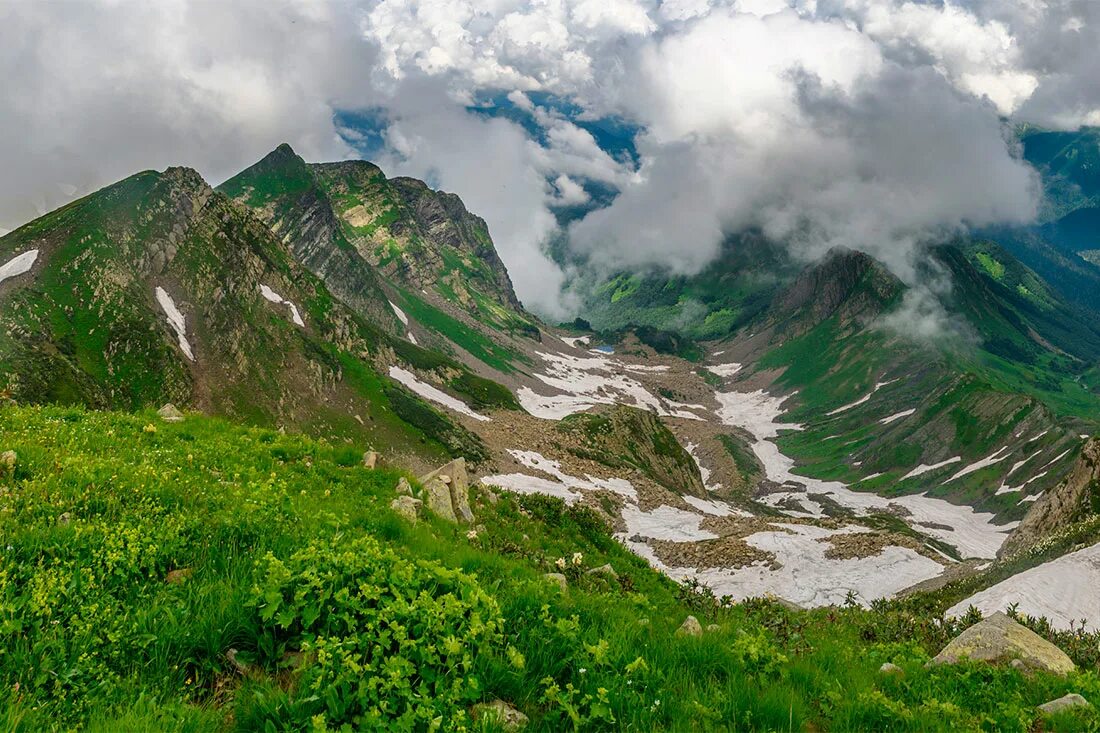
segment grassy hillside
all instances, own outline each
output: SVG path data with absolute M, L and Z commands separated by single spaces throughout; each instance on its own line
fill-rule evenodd
M 169 425 L 151 415 L 8 406 L 0 409 L 0 449 L 17 451 L 16 466 L 0 475 L 0 636 L 0 729 L 22 731 L 80 728 L 96 731 L 338 730 L 343 726 L 392 730 L 479 730 L 467 713 L 476 702 L 503 698 L 530 716 L 529 730 L 811 730 L 1028 731 L 1037 724 L 1036 705 L 1071 691 L 1100 700 L 1100 677 L 1088 671 L 1062 679 L 979 665 L 925 669 L 923 664 L 957 629 L 956 625 L 884 604 L 869 612 L 852 607 L 801 613 L 764 600 L 731 607 L 658 575 L 616 543 L 590 513 L 545 498 L 475 497 L 476 529 L 426 520 L 412 526 L 388 510 L 399 475 L 361 467 L 359 446 L 332 444 L 197 416 Z M 1044 730 L 1079 730 L 1100 725 L 1096 711 L 1045 722 Z M 689 613 L 716 627 L 695 638 L 673 633 Z M 1066 646 L 1081 664 L 1096 665 L 1095 636 Z M 541 577 L 560 561 L 570 582 L 565 593 Z M 904 668 L 901 678 L 877 674 L 885 660 Z M 618 576 L 585 572 L 609 562 Z

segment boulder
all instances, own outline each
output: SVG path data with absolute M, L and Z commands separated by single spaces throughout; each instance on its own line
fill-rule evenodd
M 373 450 L 371 450 L 364 453 L 363 458 L 363 464 L 366 468 L 373 469 L 377 468 L 380 457 L 379 453 Z
M 1002 613 L 998 612 L 967 629 L 949 644 L 932 660 L 931 664 L 952 664 L 964 659 L 997 663 L 1008 663 L 1014 659 L 1020 659 L 1030 669 L 1037 669 L 1063 675 L 1075 671 L 1075 666 L 1071 659 L 1060 649 Z
M 192 577 L 193 573 L 193 569 L 189 568 L 173 569 L 167 573 L 165 580 L 167 583 L 177 585 L 182 584 Z
M 689 615 L 675 633 L 678 635 L 687 636 L 698 636 L 702 635 L 702 628 L 698 620 L 694 616 Z
M 0 476 L 13 475 L 17 464 L 17 453 L 13 450 L 8 450 L 0 453 Z
M 71 524 L 72 516 L 70 512 L 64 512 L 58 516 L 57 521 L 59 525 L 65 526 Z
M 610 564 L 605 564 L 591 569 L 587 571 L 587 574 L 592 575 L 604 575 L 611 579 L 618 579 L 618 574 Z
M 395 493 L 401 496 L 407 496 L 411 497 L 413 495 L 412 488 L 409 482 L 405 477 L 401 477 L 398 482 L 395 488 Z
M 397 497 L 391 502 L 390 507 L 398 514 L 409 521 L 415 524 L 418 520 L 420 508 L 422 505 L 422 501 L 411 496 L 403 495 Z
M 528 717 L 516 708 L 502 700 L 498 699 L 488 703 L 479 703 L 472 708 L 472 716 L 475 721 L 485 721 L 494 723 L 505 731 L 518 731 L 524 728 L 528 722 Z
M 721 626 L 717 624 L 710 624 L 706 627 L 706 631 L 712 633 L 717 632 L 721 630 Z
M 158 410 L 157 413 L 160 418 L 166 422 L 180 422 L 184 419 L 184 415 L 171 403 L 167 403 Z
M 547 580 L 559 586 L 560 590 L 564 592 L 568 587 L 568 582 L 566 576 L 560 573 L 546 573 L 544 576 Z
M 1071 693 L 1062 697 L 1038 706 L 1038 710 L 1045 715 L 1053 715 L 1074 708 L 1086 708 L 1091 707 L 1090 703 L 1080 695 L 1075 693 Z
M 429 509 L 451 522 L 474 523 L 474 515 L 470 507 L 468 494 L 469 485 L 464 458 L 458 458 L 419 479 L 424 488 Z
M 904 675 L 904 670 L 898 666 L 887 661 L 886 663 L 882 664 L 879 670 L 879 674 L 886 676 L 897 676 L 899 677 Z

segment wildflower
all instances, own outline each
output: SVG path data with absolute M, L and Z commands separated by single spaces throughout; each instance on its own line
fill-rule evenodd
M 157 429 L 155 425 L 151 424 L 144 425 L 143 431 L 146 433 L 156 433 Z
M 565 569 L 566 565 L 566 561 L 564 557 L 560 557 L 562 558 L 558 558 L 555 564 L 560 569 Z
M 478 535 L 476 529 L 470 529 L 466 534 L 467 539 L 472 541 L 477 539 Z
M 583 560 L 583 555 L 579 552 L 575 552 L 572 556 L 571 561 L 574 566 L 580 566 Z
M 328 488 L 324 491 L 324 495 L 327 497 L 330 496 L 331 492 Z
M 583 675 L 584 674 L 586 674 L 587 670 L 587 669 L 582 667 L 582 668 L 579 669 L 579 673 Z

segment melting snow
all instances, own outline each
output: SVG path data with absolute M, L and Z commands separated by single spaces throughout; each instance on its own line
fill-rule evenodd
M 958 472 L 946 481 L 950 482 L 963 477 L 977 471 L 1005 460 L 1009 457 L 1007 453 L 1009 446 L 1004 446 L 989 456 L 969 465 Z
M 413 333 L 411 331 L 407 333 L 407 337 L 409 341 L 415 345 L 419 345 Z
M 876 383 L 872 390 L 868 394 L 853 402 L 828 412 L 826 416 L 833 416 L 852 409 L 869 401 L 874 394 L 883 387 L 892 384 L 899 379 L 893 379 Z
M 665 505 L 660 506 L 649 512 L 643 512 L 636 504 L 628 504 L 623 507 L 622 515 L 627 527 L 625 534 L 629 538 L 638 535 L 648 538 L 678 542 L 686 542 L 717 539 L 718 535 L 700 527 L 703 516 L 693 512 L 689 512 Z
M 488 476 L 481 478 L 481 484 L 495 486 L 522 494 L 541 494 L 558 497 L 571 504 L 581 498 L 581 494 L 570 490 L 567 486 L 560 482 L 544 478 L 531 476 L 524 474 L 514 473 Z
M 402 384 L 417 394 L 426 399 L 446 407 L 454 411 L 480 421 L 489 421 L 490 418 L 477 413 L 463 402 L 455 398 L 431 385 L 420 380 L 412 373 L 402 368 L 392 365 L 389 370 L 389 376 Z
M 902 477 L 902 481 L 919 476 L 924 474 L 962 461 L 961 456 L 956 456 L 939 463 L 933 464 L 922 464 L 917 467 Z
M 587 345 L 591 337 L 589 336 L 582 336 L 578 337 L 561 337 L 561 341 L 572 347 L 576 348 L 578 344 L 582 344 Z
M 409 320 L 407 316 L 404 311 L 391 301 L 388 301 L 391 308 L 400 321 L 403 325 L 408 326 Z
M 37 259 L 39 253 L 39 249 L 32 249 L 18 255 L 13 258 L 0 267 L 0 283 L 7 279 L 23 274 L 29 271 Z
M 699 470 L 703 485 L 709 491 L 716 491 L 722 488 L 722 484 L 710 484 L 711 470 L 703 466 L 696 452 L 698 445 L 688 442 L 684 447 L 686 451 L 693 459 Z
M 1018 604 L 1018 612 L 1032 616 L 1048 618 L 1054 627 L 1061 630 L 1070 630 L 1072 622 L 1084 620 L 1093 628 L 1100 624 L 1100 550 L 1099 544 L 1069 554 L 1017 574 L 956 604 L 946 612 L 952 616 L 962 616 L 972 604 L 985 614 L 1006 610 L 1012 604 Z
M 627 404 L 643 409 L 653 410 L 662 415 L 700 419 L 697 415 L 682 411 L 670 411 L 636 379 L 619 371 L 624 365 L 616 361 L 599 356 L 577 356 L 538 352 L 546 365 L 546 371 L 535 375 L 540 381 L 566 394 L 544 396 L 527 387 L 521 387 L 517 392 L 517 397 L 525 410 L 536 417 L 557 420 L 599 404 Z
M 169 324 L 177 334 L 179 346 L 190 361 L 195 361 L 191 346 L 186 337 L 185 317 L 178 309 L 169 294 L 162 287 L 158 286 L 155 289 L 155 296 L 165 314 Z
M 768 494 L 763 500 L 773 506 L 781 507 L 786 500 L 797 499 L 815 516 L 823 516 L 823 512 L 812 503 L 804 501 L 806 494 L 824 494 L 836 502 L 857 512 L 887 511 L 900 506 L 911 514 L 906 520 L 924 533 L 954 546 L 966 557 L 993 558 L 1015 524 L 993 525 L 994 514 L 976 512 L 972 507 L 952 504 L 944 500 L 922 495 L 911 495 L 888 499 L 875 494 L 853 491 L 839 481 L 826 481 L 793 473 L 794 460 L 780 452 L 778 446 L 769 439 L 776 437 L 780 430 L 799 430 L 802 426 L 777 422 L 785 399 L 771 396 L 762 391 L 748 393 L 715 393 L 721 407 L 717 413 L 723 423 L 748 430 L 757 439 L 752 448 L 764 467 L 767 478 L 780 485 L 799 484 L 805 488 Z M 962 459 L 957 457 L 940 465 L 958 462 Z
M 719 376 L 724 377 L 732 376 L 741 370 L 743 365 L 739 363 L 728 363 L 730 364 L 710 365 L 705 367 L 707 370 Z
M 880 420 L 880 424 L 887 425 L 904 418 L 910 416 L 916 412 L 916 408 L 910 409 L 899 412 Z
M 583 479 L 569 475 L 563 472 L 559 461 L 549 459 L 536 451 L 509 450 L 510 454 L 520 463 L 526 467 L 537 470 L 552 476 L 565 485 L 571 488 L 590 490 L 606 490 L 637 500 L 637 492 L 629 481 L 620 478 L 602 479 L 588 475 Z
M 1028 443 L 1034 442 L 1040 439 L 1049 433 L 1049 429 L 1047 429 L 1032 438 L 1028 440 Z
M 775 524 L 776 530 L 756 533 L 745 539 L 749 545 L 774 554 L 781 567 L 773 570 L 766 562 L 737 569 L 718 569 L 668 568 L 661 563 L 649 547 L 628 541 L 628 545 L 659 568 L 678 580 L 693 577 L 709 586 L 720 596 L 729 595 L 736 601 L 773 594 L 804 606 L 811 607 L 844 603 L 849 590 L 865 605 L 876 599 L 891 596 L 912 585 L 940 574 L 943 568 L 940 564 L 908 548 L 889 546 L 877 555 L 863 558 L 832 559 L 825 556 L 830 546 L 818 539 L 865 530 L 856 526 L 833 530 L 806 525 Z
M 291 312 L 293 322 L 300 327 L 304 327 L 305 325 L 295 304 L 283 297 L 268 286 L 261 284 L 260 289 L 262 296 L 269 301 L 276 304 L 284 304 L 288 306 Z
M 714 516 L 725 516 L 754 517 L 752 513 L 740 508 L 732 506 L 726 502 L 718 500 L 711 500 L 703 499 L 685 494 L 683 498 L 685 502 L 705 513 Z

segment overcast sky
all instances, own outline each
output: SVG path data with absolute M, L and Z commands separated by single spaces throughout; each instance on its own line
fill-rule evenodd
M 0 232 L 138 170 L 184 164 L 217 183 L 285 141 L 310 161 L 355 157 L 360 131 L 341 126 L 342 113 L 366 110 L 381 123 L 374 156 L 388 173 L 419 176 L 462 196 L 470 209 L 484 216 L 523 301 L 545 314 L 566 313 L 559 287 L 566 277 L 542 252 L 556 225 L 553 206 L 585 204 L 592 183 L 620 192 L 613 203 L 569 227 L 570 246 L 597 267 L 696 271 L 714 257 L 724 233 L 757 226 L 810 259 L 837 243 L 870 251 L 903 277 L 911 276 L 915 244 L 969 226 L 1031 220 L 1038 204 L 1035 176 L 1014 151 L 1010 126 L 1021 121 L 1064 129 L 1100 122 L 1100 3 L 1095 0 L 509 0 L 381 0 L 330 4 L 281 0 L 211 2 L 95 0 L 65 2 L 0 0 Z M 636 157 L 609 154 L 579 122 L 613 117 L 636 129 Z M 530 113 L 529 125 L 469 111 L 472 104 L 507 96 L 511 108 Z M 572 102 L 574 109 L 536 104 L 548 94 Z

